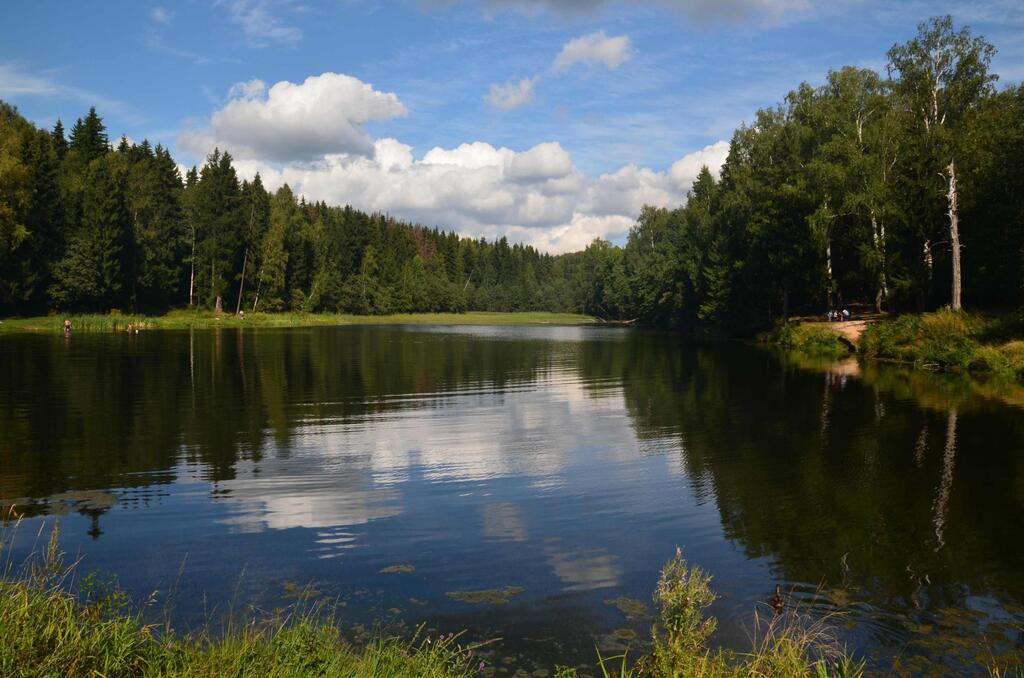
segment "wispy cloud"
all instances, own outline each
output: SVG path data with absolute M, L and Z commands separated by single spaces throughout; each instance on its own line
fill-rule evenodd
M 486 99 L 491 106 L 504 110 L 508 110 L 526 105 L 533 100 L 534 92 L 534 87 L 537 77 L 523 78 L 517 81 L 513 80 L 502 85 L 492 84 Z
M 295 47 L 301 40 L 303 35 L 299 28 L 287 24 L 276 12 L 277 6 L 270 0 L 229 0 L 225 2 L 217 2 L 227 8 L 231 20 L 241 27 L 247 42 L 252 46 L 263 47 L 275 44 Z
M 463 0 L 480 5 L 485 12 L 492 13 L 511 10 L 531 15 L 547 10 L 568 17 L 590 17 L 610 6 L 652 6 L 676 11 L 689 20 L 700 23 L 740 23 L 752 20 L 769 25 L 782 24 L 812 16 L 823 10 L 827 10 L 829 5 L 849 4 L 858 0 L 835 0 L 831 3 L 816 3 L 811 0 Z M 426 0 L 427 5 L 448 5 L 452 0 Z
M 557 72 L 563 71 L 577 64 L 603 65 L 610 69 L 614 69 L 632 57 L 631 43 L 628 36 L 607 36 L 603 30 L 568 41 L 564 46 L 553 62 L 552 69 Z
M 9 100 L 24 97 L 61 98 L 70 99 L 88 105 L 94 105 L 106 111 L 117 113 L 122 116 L 135 117 L 122 102 L 83 88 L 62 83 L 54 78 L 55 71 L 30 72 L 16 64 L 0 64 L 0 98 Z
M 150 15 L 152 20 L 157 23 L 167 25 L 171 23 L 173 19 L 173 14 L 164 7 L 156 6 L 151 9 Z
M 632 58 L 633 52 L 630 39 L 627 35 L 608 37 L 603 30 L 567 41 L 553 60 L 547 75 L 557 75 L 578 64 L 602 65 L 609 69 L 615 69 L 623 63 Z M 523 106 L 533 101 L 535 85 L 543 76 L 538 74 L 531 77 L 510 80 L 503 84 L 491 84 L 485 99 L 490 105 L 498 109 L 507 110 Z
M 141 42 L 147 48 L 189 61 L 197 65 L 206 65 L 210 63 L 211 59 L 204 55 L 168 44 L 164 40 L 161 36 L 151 33 L 143 38 Z

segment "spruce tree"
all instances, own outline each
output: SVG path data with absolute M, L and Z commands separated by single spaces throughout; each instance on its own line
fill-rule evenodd
M 115 159 L 100 158 L 91 162 L 86 176 L 87 180 L 82 202 L 82 223 L 71 237 L 66 254 L 58 264 L 55 273 L 56 281 L 51 290 L 52 298 L 59 307 L 103 310 L 122 306 L 127 300 L 127 292 L 132 282 L 128 273 L 131 261 L 132 240 L 125 198 L 124 174 L 116 164 Z
M 59 162 L 63 160 L 68 150 L 68 144 L 65 136 L 63 124 L 59 118 L 58 118 L 51 133 L 53 148 Z

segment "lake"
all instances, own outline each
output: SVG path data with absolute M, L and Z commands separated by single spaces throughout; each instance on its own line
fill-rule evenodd
M 309 598 L 333 601 L 352 636 L 384 632 L 410 633 L 421 623 L 443 632 L 466 629 L 468 639 L 500 638 L 492 660 L 501 671 L 550 669 L 554 662 L 594 665 L 595 651 L 642 653 L 651 620 L 630 599 L 650 605 L 660 568 L 681 545 L 687 558 L 714 575 L 719 645 L 744 648 L 777 583 L 811 617 L 841 612 L 832 622 L 846 646 L 872 665 L 915 675 L 961 669 L 990 655 L 1024 654 L 1024 411 L 961 379 L 895 368 L 805 364 L 744 343 L 693 344 L 673 334 L 609 327 L 366 327 L 287 329 L 0 336 L 0 502 L 26 514 L 5 557 L 17 564 L 45 542 L 45 530 L 59 520 L 62 547 L 83 571 L 108 571 L 139 601 L 156 591 L 154 609 L 168 612 L 181 630 L 217 623 L 231 612 L 270 611 Z M 464 592 L 496 589 L 481 602 Z

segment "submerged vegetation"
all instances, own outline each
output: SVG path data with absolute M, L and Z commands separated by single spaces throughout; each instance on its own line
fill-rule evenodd
M 516 586 L 506 586 L 501 588 L 470 591 L 461 591 L 447 592 L 446 596 L 457 601 L 469 604 L 488 604 L 495 605 L 506 604 L 514 597 L 524 592 L 524 588 Z

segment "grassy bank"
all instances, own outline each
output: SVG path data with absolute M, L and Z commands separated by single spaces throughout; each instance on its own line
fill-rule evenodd
M 1024 314 L 1020 313 L 991 317 L 947 310 L 937 312 L 919 315 L 906 315 L 871 325 L 865 329 L 858 346 L 859 353 L 866 358 L 912 364 L 918 368 L 964 372 L 985 373 L 1004 378 L 1024 379 Z
M 217 636 L 206 632 L 185 635 L 174 632 L 168 624 L 146 624 L 142 610 L 133 611 L 124 594 L 109 586 L 96 586 L 89 577 L 77 581 L 75 569 L 64 566 L 54 529 L 47 550 L 12 574 L 9 568 L 0 580 L 0 628 L 5 629 L 0 648 L 0 676 L 223 676 L 315 676 L 460 678 L 475 675 L 492 675 L 496 669 L 480 659 L 480 648 L 461 645 L 453 635 L 433 638 L 423 635 L 411 640 L 381 639 L 359 648 L 349 644 L 324 608 L 293 609 L 267 620 L 250 620 Z M 680 551 L 664 568 L 654 598 L 660 617 L 652 629 L 652 652 L 636 661 L 622 657 L 595 657 L 597 676 L 860 676 L 863 666 L 851 661 L 834 641 L 826 624 L 786 612 L 759 626 L 757 639 L 748 653 L 714 651 L 707 645 L 717 621 L 704 613 L 715 597 L 707 574 L 686 564 Z M 574 668 L 556 667 L 555 676 L 569 678 L 581 675 Z
M 577 314 L 538 312 L 484 312 L 395 314 L 375 316 L 340 314 L 256 313 L 240 317 L 232 315 L 217 315 L 207 311 L 186 311 L 178 310 L 159 316 L 132 315 L 119 313 L 21 318 L 10 318 L 0 321 L 0 332 L 40 332 L 57 333 L 62 332 L 64 318 L 71 318 L 74 332 L 103 332 L 124 331 L 130 323 L 141 330 L 168 329 L 205 329 L 231 327 L 291 327 L 388 324 L 496 325 L 579 325 L 597 322 L 593 317 Z
M 782 324 L 770 333 L 761 337 L 762 341 L 773 344 L 802 355 L 817 358 L 840 358 L 851 355 L 853 350 L 848 341 L 835 331 L 819 324 L 803 324 L 792 322 L 786 324 Z
M 861 357 L 872 360 L 909 364 L 921 369 L 991 375 L 1003 379 L 1024 379 L 1024 312 L 994 316 L 957 312 L 946 309 L 931 313 L 904 315 L 870 321 L 854 328 L 850 323 L 792 322 L 780 325 L 770 333 L 760 336 L 761 340 L 802 356 L 824 359 L 839 359 L 856 353 Z M 858 329 L 859 336 L 844 336 L 844 328 Z

